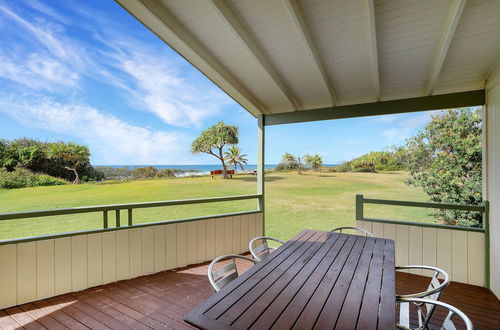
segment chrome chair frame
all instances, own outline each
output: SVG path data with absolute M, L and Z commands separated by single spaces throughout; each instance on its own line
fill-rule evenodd
M 368 231 L 361 228 L 348 226 L 344 226 L 346 227 L 339 227 L 332 230 L 330 231 L 333 232 L 339 231 L 341 234 L 343 230 L 354 230 L 363 233 L 363 236 L 372 237 L 374 237 L 374 235 Z
M 474 328 L 473 324 L 469 318 L 461 311 L 457 308 L 453 306 L 443 302 L 428 299 L 416 298 L 397 298 L 397 302 L 401 305 L 402 303 L 409 307 L 411 303 L 416 306 L 419 310 L 419 311 L 423 313 L 421 310 L 422 306 L 426 306 L 431 305 L 433 306 L 432 310 L 434 310 L 436 306 L 442 307 L 448 309 L 448 313 L 444 320 L 442 326 L 439 328 L 442 330 L 456 330 L 456 327 L 452 320 L 454 315 L 458 315 L 462 319 L 466 326 L 466 330 L 473 330 Z M 426 325 L 419 324 L 419 328 L 410 328 L 410 324 L 409 313 L 407 313 L 408 317 L 402 320 L 400 319 L 397 325 L 398 329 L 412 330 L 417 329 L 427 329 L 430 328 Z
M 236 263 L 236 259 L 241 259 L 252 262 L 254 264 L 256 263 L 253 259 L 243 256 L 235 254 L 229 254 L 227 255 L 223 255 L 216 258 L 211 262 L 208 268 L 208 278 L 210 283 L 216 292 L 220 291 L 222 288 L 239 276 L 239 274 Z M 227 259 L 232 259 L 232 262 L 223 266 L 219 268 L 215 271 L 212 271 L 214 267 L 217 263 Z
M 266 236 L 260 236 L 252 239 L 249 243 L 249 249 L 255 261 L 259 262 L 261 261 L 263 257 L 271 253 L 271 251 L 267 242 L 269 240 L 284 244 L 285 242 L 275 238 Z M 264 243 L 254 248 L 253 246 L 254 242 L 258 241 L 259 240 L 264 240 Z
M 432 277 L 427 290 L 425 291 L 410 294 L 396 295 L 397 299 L 429 298 L 427 300 L 438 301 L 443 291 L 450 284 L 450 277 L 445 271 L 436 267 L 421 265 L 409 265 L 407 266 L 398 266 L 394 268 L 397 270 L 402 270 L 417 269 L 434 271 L 434 275 Z M 434 305 L 425 304 L 425 311 L 422 309 L 424 308 L 423 303 L 413 302 L 417 310 L 420 329 L 427 329 L 427 325 L 434 311 Z M 400 304 L 400 318 L 409 318 L 409 308 L 410 303 Z M 438 278 L 441 275 L 445 278 L 441 283 Z

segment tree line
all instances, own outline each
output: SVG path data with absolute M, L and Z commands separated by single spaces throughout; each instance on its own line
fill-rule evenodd
M 5 188 L 15 188 L 28 186 L 64 184 L 70 182 L 77 185 L 83 181 L 88 181 L 99 180 L 103 178 L 103 174 L 91 166 L 90 161 L 90 152 L 87 146 L 82 145 L 70 142 L 42 142 L 37 140 L 25 138 L 10 140 L 0 139 L 0 187 Z

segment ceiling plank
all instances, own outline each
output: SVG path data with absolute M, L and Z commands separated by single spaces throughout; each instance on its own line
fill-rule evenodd
M 315 69 L 322 79 L 324 86 L 328 93 L 330 98 L 330 102 L 332 106 L 338 105 L 339 103 L 334 91 L 332 84 L 325 70 L 316 47 L 313 41 L 312 37 L 303 17 L 300 7 L 296 0 L 284 0 L 285 5 L 299 34 L 301 39 L 304 44 L 306 51 L 311 59 Z
M 360 104 L 338 106 L 297 112 L 293 112 L 265 115 L 264 120 L 265 126 L 294 123 L 360 117 L 368 116 L 415 112 L 421 111 L 447 109 L 474 106 L 480 106 L 485 104 L 485 89 L 472 91 L 420 97 L 414 98 L 394 100 Z
M 120 5 L 178 53 L 224 91 L 244 108 L 256 117 L 262 114 L 270 113 L 266 106 L 254 95 L 230 72 L 186 29 L 180 23 L 159 1 L 149 0 L 116 0 Z
M 379 69 L 378 52 L 376 32 L 376 26 L 375 15 L 374 0 L 367 0 L 368 2 L 369 31 L 370 35 L 370 56 L 372 68 L 373 78 L 373 82 L 376 93 L 376 98 L 379 102 L 381 97 L 380 82 Z
M 455 0 L 452 5 L 452 9 L 451 10 L 440 40 L 432 69 L 432 70 L 425 94 L 428 95 L 432 95 L 433 92 L 443 65 L 447 55 L 448 50 L 461 17 L 464 8 L 467 0 Z
M 301 109 L 301 104 L 277 72 L 271 62 L 259 47 L 255 41 L 237 17 L 232 12 L 230 8 L 222 1 L 210 0 L 210 2 L 215 10 L 223 21 L 239 40 L 244 47 L 254 56 L 257 61 L 272 79 L 288 100 L 295 110 Z

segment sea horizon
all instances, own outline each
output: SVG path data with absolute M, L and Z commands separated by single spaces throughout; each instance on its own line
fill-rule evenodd
M 133 169 L 143 167 L 147 167 L 151 166 L 157 168 L 158 170 L 163 169 L 177 169 L 185 172 L 176 176 L 202 175 L 208 175 L 212 170 L 218 170 L 223 167 L 219 164 L 194 164 L 190 165 L 186 164 L 176 165 L 172 164 L 154 165 L 143 164 L 129 165 L 116 164 L 114 165 L 91 165 L 98 168 L 99 167 L 125 168 L 133 170 Z M 244 166 L 244 170 L 242 171 L 241 168 L 237 167 L 238 172 L 251 172 L 257 170 L 257 164 L 248 164 Z M 265 164 L 265 170 L 271 170 L 275 168 L 277 164 Z M 329 167 L 334 167 L 339 165 L 337 164 L 325 164 L 322 166 Z M 233 167 L 229 168 L 227 169 L 234 169 Z

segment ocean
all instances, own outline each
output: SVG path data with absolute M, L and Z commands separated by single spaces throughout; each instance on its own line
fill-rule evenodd
M 152 166 L 158 169 L 170 168 L 173 169 L 179 169 L 185 172 L 177 176 L 203 175 L 207 175 L 211 172 L 209 171 L 221 169 L 221 165 L 207 165 L 209 164 L 201 165 L 149 165 L 140 165 L 92 165 L 98 167 L 113 167 L 118 168 L 125 167 L 130 169 L 134 169 L 140 167 L 145 167 Z M 251 172 L 257 170 L 257 164 L 249 164 L 244 166 L 244 172 Z M 264 169 L 268 170 L 272 169 L 277 165 L 273 164 L 266 164 Z M 241 170 L 238 166 L 237 171 L 241 173 Z
M 125 167 L 130 169 L 134 169 L 140 167 L 145 167 L 152 166 L 158 169 L 170 168 L 175 169 L 179 169 L 185 171 L 177 176 L 203 175 L 207 175 L 211 172 L 209 171 L 221 169 L 221 165 L 207 165 L 209 164 L 201 165 L 152 165 L 142 164 L 140 165 L 93 165 L 100 168 L 100 166 L 107 167 L 114 167 L 118 168 Z M 257 170 L 257 164 L 249 164 L 244 166 L 244 172 L 251 172 Z M 266 164 L 265 167 L 266 170 L 270 170 L 274 168 L 277 164 Z M 337 164 L 324 164 L 323 166 L 331 167 L 338 166 Z M 241 168 L 237 168 L 237 172 L 241 172 Z

